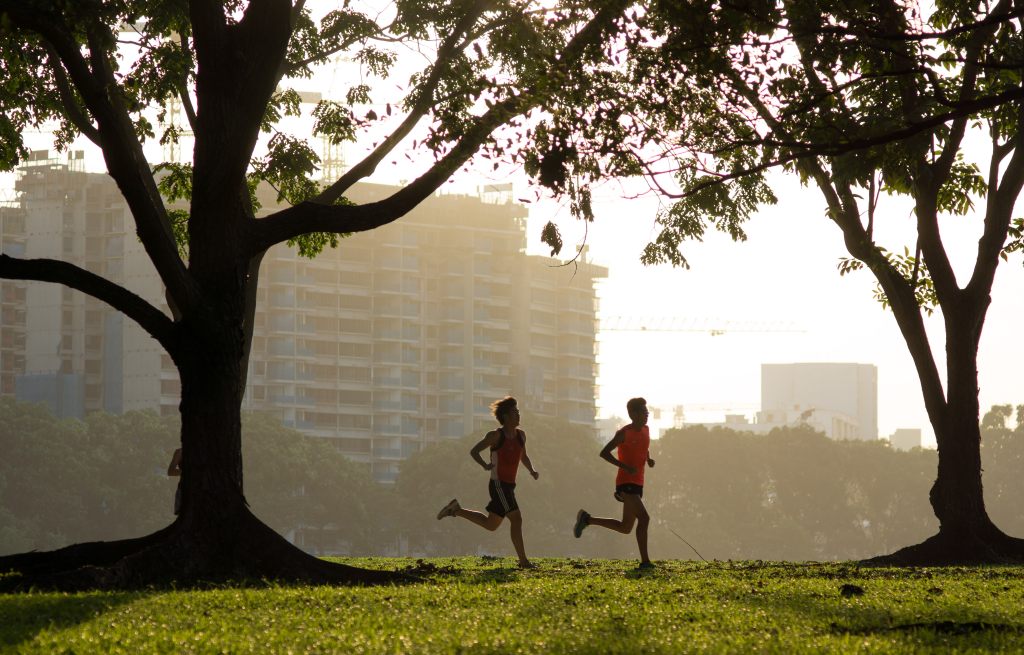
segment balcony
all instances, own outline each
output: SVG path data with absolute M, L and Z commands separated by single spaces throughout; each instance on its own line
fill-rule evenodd
M 389 423 L 375 423 L 373 430 L 376 434 L 390 436 L 400 436 L 402 433 L 401 425 Z

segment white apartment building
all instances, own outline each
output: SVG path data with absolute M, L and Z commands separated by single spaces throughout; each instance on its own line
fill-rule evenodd
M 895 449 L 905 451 L 922 447 L 922 430 L 918 428 L 901 428 L 895 430 L 889 438 L 890 445 Z
M 761 410 L 756 413 L 752 422 L 745 414 L 726 414 L 724 422 L 689 422 L 677 420 L 677 426 L 700 425 L 764 434 L 781 427 L 807 425 L 835 440 L 878 440 L 877 413 L 877 367 L 867 364 L 845 363 L 792 363 L 788 364 L 761 364 Z M 681 405 L 676 411 L 681 413 Z
M 331 440 L 341 452 L 369 467 L 377 481 L 393 482 L 401 461 L 436 440 L 460 437 L 493 425 L 488 403 L 507 394 L 515 395 L 528 412 L 594 427 L 596 398 L 596 283 L 607 271 L 584 260 L 574 270 L 553 259 L 525 254 L 525 208 L 501 193 L 482 196 L 434 195 L 401 220 L 371 232 L 353 235 L 311 260 L 282 245 L 270 250 L 263 260 L 244 409 L 271 412 L 299 431 Z M 0 380 L 5 394 L 46 402 L 66 415 L 150 408 L 166 413 L 177 412 L 179 383 L 169 357 L 138 327 L 100 302 L 58 285 L 0 280 Z M 52 159 L 40 152 L 17 172 L 18 206 L 0 210 L 0 236 L 5 253 L 28 257 L 53 257 L 71 261 L 123 285 L 163 308 L 163 288 L 136 237 L 128 209 L 109 176 L 81 172 L 77 159 Z M 387 196 L 396 189 L 379 185 L 358 185 L 348 196 L 359 204 Z
M 791 363 L 787 364 L 762 364 L 761 383 L 761 410 L 757 415 L 756 423 L 760 426 L 781 426 L 803 422 L 820 430 L 832 439 L 878 440 L 877 405 L 877 367 L 870 364 L 844 363 Z

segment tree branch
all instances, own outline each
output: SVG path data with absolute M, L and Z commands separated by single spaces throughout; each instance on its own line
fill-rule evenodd
M 178 94 L 190 128 L 194 135 L 197 122 L 195 108 L 187 91 L 187 77 L 188 73 L 186 73 L 184 82 L 179 90 Z M 191 53 L 185 35 L 179 35 L 179 41 L 182 52 L 187 55 L 192 59 Z
M 1006 239 L 1016 200 L 1024 187 L 1024 108 L 1018 108 L 1016 132 L 1014 138 L 1006 144 L 1013 145 L 1013 153 L 1005 169 L 1001 179 L 996 186 L 995 177 L 998 173 L 998 166 L 993 166 L 993 174 L 990 179 L 983 233 L 979 241 L 974 271 L 965 289 L 974 303 L 985 300 L 977 297 L 983 293 L 987 296 L 992 284 L 999 261 L 999 257 Z M 996 160 L 998 154 L 994 147 L 992 159 Z
M 492 131 L 513 116 L 524 112 L 538 103 L 538 99 L 527 100 L 524 96 L 516 96 L 493 106 L 459 142 L 454 148 L 424 174 L 385 200 L 358 206 L 329 205 L 310 201 L 304 202 L 257 221 L 250 253 L 255 254 L 274 245 L 311 232 L 327 232 L 344 233 L 368 231 L 397 220 L 440 187 L 454 172 L 474 155 L 483 139 Z
M 114 309 L 126 315 L 137 323 L 171 354 L 177 348 L 174 336 L 174 323 L 158 309 L 132 292 L 100 276 L 67 262 L 47 259 L 19 259 L 0 254 L 0 278 L 58 283 L 82 292 L 106 303 Z
M 494 129 L 543 102 L 550 90 L 529 88 L 521 94 L 496 103 L 466 132 L 445 156 L 419 178 L 384 200 L 357 207 L 328 205 L 311 202 L 304 202 L 257 221 L 248 249 L 251 256 L 281 242 L 312 232 L 354 232 L 370 230 L 398 219 L 441 186 L 458 168 L 471 158 Z M 603 7 L 568 43 L 561 56 L 554 64 L 549 77 L 564 74 L 575 67 L 587 49 L 598 43 L 627 5 L 626 0 L 617 0 Z
M 967 62 L 964 66 L 958 99 L 961 103 L 974 98 L 979 70 L 978 66 L 975 62 L 986 41 L 995 33 L 998 23 L 989 23 L 984 28 L 971 33 L 969 42 L 965 50 Z M 938 177 L 945 181 L 954 162 L 966 130 L 968 116 L 960 116 L 953 121 L 948 138 L 941 154 L 932 167 Z M 990 16 L 1000 16 L 1008 12 L 1011 4 L 1010 0 L 1001 0 L 997 6 L 991 12 Z
M 415 105 L 395 131 L 386 138 L 368 155 L 317 196 L 312 202 L 328 204 L 335 202 L 356 182 L 372 174 L 381 161 L 409 134 L 422 117 L 428 113 L 434 104 L 434 94 L 449 60 L 459 51 L 462 37 L 475 23 L 477 19 L 492 3 L 488 0 L 478 0 L 468 12 L 463 16 L 455 30 L 445 39 L 438 51 L 437 57 L 429 75 L 422 86 L 420 95 Z
M 25 8 L 22 4 L 0 0 L 0 8 L 14 25 L 40 35 L 57 55 L 71 82 L 96 122 L 98 139 L 110 174 L 116 182 L 134 217 L 138 234 L 163 283 L 179 307 L 187 307 L 194 302 L 196 292 L 192 281 L 179 256 L 164 206 L 130 118 L 118 92 L 118 83 L 104 57 L 103 38 L 97 32 L 102 26 L 92 24 L 87 30 L 94 70 L 85 61 L 79 45 L 61 16 Z M 113 41 L 109 29 L 105 37 Z
M 277 85 L 279 67 L 285 56 L 290 35 L 291 5 L 287 0 L 264 0 L 247 4 L 243 17 L 236 23 L 228 24 L 221 3 L 193 0 L 190 5 L 193 28 L 193 44 L 197 62 L 196 89 L 201 100 L 197 112 L 193 194 L 193 219 L 190 223 L 190 239 L 206 228 L 206 212 L 217 212 L 223 209 L 209 207 L 204 204 L 222 188 L 234 185 L 245 176 L 259 133 L 266 106 Z M 197 261 L 193 258 L 190 264 L 194 270 Z
M 98 131 L 79 105 L 72 90 L 62 63 L 52 45 L 48 41 L 44 41 L 44 46 L 48 54 L 48 58 L 62 104 L 68 118 L 83 135 L 96 145 L 100 145 L 100 136 Z
M 671 194 L 669 198 L 680 199 L 696 194 L 710 186 L 726 183 L 752 174 L 776 168 L 795 161 L 822 156 L 836 156 L 904 140 L 934 128 L 960 116 L 973 114 L 1018 100 L 1024 100 L 1024 87 L 1018 87 L 994 95 L 982 97 L 970 102 L 964 103 L 955 110 L 934 115 L 898 129 L 866 137 L 851 139 L 824 144 L 817 144 L 788 139 L 761 139 L 756 142 L 738 141 L 711 154 L 717 154 L 749 145 L 760 145 L 783 148 L 791 151 L 782 156 L 698 183 L 679 193 Z
M 936 40 L 949 40 L 959 35 L 981 29 L 997 27 L 1014 19 L 1024 17 L 1024 8 L 1019 8 L 1004 14 L 998 15 L 993 11 L 980 21 L 941 31 L 924 32 L 884 31 L 876 30 L 866 26 L 860 27 L 846 27 L 842 25 L 824 25 L 819 28 L 790 32 L 797 36 L 807 36 L 826 35 L 843 36 L 884 41 L 913 42 Z M 774 27 L 777 31 L 787 31 L 788 25 L 775 22 L 751 11 L 749 6 L 723 2 L 723 6 L 748 16 L 758 19 L 762 25 Z

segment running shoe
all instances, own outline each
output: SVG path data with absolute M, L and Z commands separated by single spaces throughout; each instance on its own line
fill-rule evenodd
M 590 515 L 585 510 L 581 509 L 578 512 L 575 524 L 573 529 L 573 533 L 576 538 L 579 538 L 585 528 L 589 523 Z
M 444 506 L 437 515 L 437 519 L 439 520 L 446 517 L 455 516 L 456 513 L 460 506 L 457 499 L 452 499 L 449 503 Z

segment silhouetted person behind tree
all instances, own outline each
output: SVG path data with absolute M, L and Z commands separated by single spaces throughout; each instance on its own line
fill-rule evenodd
M 600 456 L 618 468 L 614 497 L 623 503 L 622 519 L 593 517 L 583 509 L 579 510 L 573 532 L 578 539 L 588 525 L 600 526 L 628 535 L 637 523 L 636 537 L 641 559 L 639 567 L 644 569 L 653 567 L 648 554 L 648 529 L 650 517 L 642 500 L 645 466 L 654 467 L 655 461 L 649 457 L 649 444 L 648 411 L 645 398 L 632 398 L 627 403 L 627 410 L 632 423 L 619 429 L 614 436 L 602 449 Z M 617 447 L 617 457 L 610 452 Z
M 501 427 L 490 432 L 472 448 L 470 454 L 473 459 L 491 474 L 488 486 L 490 501 L 486 508 L 488 514 L 473 510 L 462 509 L 456 498 L 452 500 L 436 515 L 439 520 L 451 516 L 460 516 L 490 531 L 496 530 L 506 516 L 510 522 L 511 538 L 522 568 L 534 568 L 525 553 L 522 532 L 522 517 L 514 493 L 516 476 L 521 462 L 536 480 L 540 475 L 533 467 L 526 449 L 526 433 L 518 428 L 520 416 L 516 400 L 510 396 L 492 403 L 491 408 Z M 479 454 L 484 448 L 490 448 L 490 462 L 485 462 Z
M 167 470 L 167 476 L 180 477 L 182 472 L 182 448 L 177 448 L 173 454 Z M 180 478 L 175 491 L 173 511 L 175 515 L 179 515 L 181 508 L 181 500 L 182 492 Z

